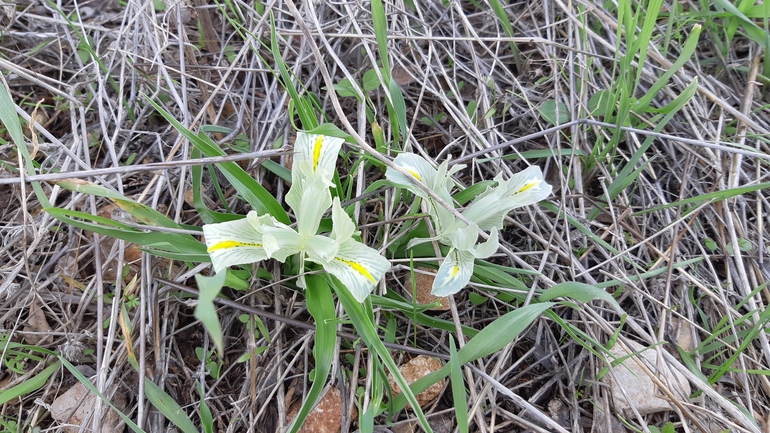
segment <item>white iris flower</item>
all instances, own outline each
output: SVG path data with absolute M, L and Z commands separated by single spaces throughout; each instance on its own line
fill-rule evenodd
M 451 175 L 465 166 L 459 165 L 449 169 L 446 161 L 436 169 L 426 160 L 418 155 L 405 153 L 397 156 L 393 162 L 411 175 L 411 179 L 392 169 L 387 170 L 386 177 L 392 182 L 407 189 L 423 199 L 423 210 L 430 215 L 437 237 L 429 239 L 413 239 L 407 247 L 427 241 L 436 240 L 451 247 L 440 267 L 433 284 L 432 293 L 437 296 L 448 296 L 456 293 L 467 285 L 473 272 L 475 258 L 487 258 L 496 252 L 499 246 L 498 230 L 502 228 L 505 215 L 515 208 L 532 204 L 544 199 L 551 194 L 552 187 L 544 181 L 543 175 L 539 167 L 530 167 L 505 181 L 500 174 L 495 179 L 499 185 L 493 187 L 489 187 L 474 200 L 461 214 L 471 223 L 463 222 L 447 209 L 435 203 L 433 199 L 414 183 L 415 181 L 423 184 L 448 203 L 452 205 L 451 190 L 454 185 Z M 485 242 L 477 242 L 479 230 L 490 230 L 489 237 Z
M 295 152 L 292 173 L 292 185 L 285 199 L 297 218 L 296 230 L 276 220 L 270 215 L 259 215 L 254 211 L 249 212 L 246 219 L 202 226 L 215 272 L 219 272 L 231 265 L 246 264 L 270 258 L 283 262 L 290 256 L 300 254 L 300 272 L 304 270 L 304 260 L 320 264 L 325 270 L 339 279 L 359 302 L 363 302 L 390 267 L 390 262 L 373 249 L 355 240 L 356 225 L 342 208 L 338 198 L 332 199 L 329 189 L 335 170 L 336 161 L 343 139 L 299 132 L 295 145 Z M 330 237 L 317 234 L 321 219 L 331 206 L 333 227 Z M 304 288 L 304 279 L 300 277 L 299 285 Z

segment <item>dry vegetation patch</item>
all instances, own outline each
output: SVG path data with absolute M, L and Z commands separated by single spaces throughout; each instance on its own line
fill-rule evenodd
M 433 431 L 707 431 L 767 431 L 770 359 L 768 324 L 768 143 L 766 6 L 679 2 L 385 2 L 383 21 L 374 2 L 267 2 L 22 0 L 0 4 L 0 66 L 5 93 L 0 139 L 0 431 L 65 431 L 68 420 L 51 415 L 54 400 L 88 377 L 104 399 L 88 398 L 90 416 L 77 420 L 90 431 L 101 431 L 111 400 L 143 431 L 160 432 L 175 424 L 180 431 L 272 432 L 286 430 L 288 409 L 304 403 L 316 374 L 315 323 L 296 278 L 298 263 L 269 260 L 233 271 L 217 308 L 224 350 L 220 353 L 196 315 L 198 274 L 211 275 L 200 226 L 252 211 L 254 202 L 228 172 L 246 173 L 282 206 L 289 187 L 296 129 L 310 129 L 303 112 L 352 136 L 340 154 L 334 190 L 360 228 L 362 240 L 394 264 L 365 306 L 397 365 L 427 354 L 451 364 L 450 354 L 508 313 L 546 302 L 542 292 L 556 286 L 572 289 L 519 333 L 500 332 L 503 347 L 461 366 L 439 398 L 422 408 Z M 554 192 L 546 201 L 515 210 L 506 217 L 498 253 L 476 263 L 472 284 L 452 298 L 450 309 L 426 311 L 411 304 L 413 274 L 438 268 L 437 256 L 448 254 L 437 242 L 406 248 L 410 238 L 431 235 L 414 196 L 385 182 L 383 158 L 391 160 L 400 152 L 414 152 L 436 163 L 465 164 L 454 176 L 457 207 L 464 206 L 501 174 L 505 179 L 533 164 L 541 167 Z M 394 409 L 384 364 L 363 342 L 340 304 L 330 379 L 343 431 L 414 428 L 415 412 Z M 620 362 L 632 363 L 650 378 L 662 407 L 642 413 L 611 385 Z M 620 307 L 582 297 L 589 286 L 612 295 Z M 203 151 L 180 128 L 207 138 L 215 153 Z M 616 345 L 655 353 L 618 359 Z M 159 403 L 160 396 L 180 407 L 178 419 Z M 689 395 L 681 393 L 680 380 L 693 387 Z M 22 127 L 15 135 L 11 117 Z

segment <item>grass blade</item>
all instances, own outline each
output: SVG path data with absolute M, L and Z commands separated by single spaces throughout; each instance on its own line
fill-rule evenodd
M 315 337 L 315 344 L 313 350 L 315 361 L 315 377 L 301 408 L 289 429 L 289 433 L 295 433 L 299 430 L 308 414 L 317 402 L 328 378 L 335 355 L 337 342 L 336 331 L 336 325 L 337 321 L 334 303 L 328 283 L 322 275 L 311 275 L 306 277 L 307 289 L 306 288 L 307 306 L 309 311 L 313 317 L 316 324 Z
M 449 339 L 450 351 L 450 377 L 453 400 L 458 428 L 461 433 L 468 433 L 468 410 L 465 390 L 461 367 L 455 345 L 454 340 Z
M 126 415 L 111 403 L 79 370 L 62 356 L 58 355 L 60 361 L 75 378 L 81 383 L 91 392 L 101 399 L 106 404 L 111 407 L 126 424 L 136 433 L 146 433 Z
M 284 223 L 289 224 L 289 218 L 282 206 L 265 188 L 247 173 L 235 162 L 231 161 L 217 164 L 217 166 L 238 192 L 260 215 L 269 214 Z M 205 155 L 209 157 L 224 156 L 225 152 L 204 133 L 195 134 L 179 122 L 159 105 L 150 99 L 146 97 L 149 103 L 181 134 Z
M 389 85 L 391 78 L 391 70 L 389 60 L 387 42 L 387 22 L 383 4 L 381 0 L 371 0 L 371 7 L 374 30 L 380 56 L 383 68 L 385 84 Z
M 44 386 L 47 381 L 61 366 L 61 362 L 58 361 L 53 363 L 37 374 L 26 380 L 18 385 L 0 392 L 0 406 L 19 397 L 29 394 Z
M 608 303 L 614 307 L 618 313 L 623 314 L 622 309 L 612 295 L 603 290 L 588 284 L 577 282 L 566 282 L 555 285 L 543 292 L 539 299 L 541 301 L 547 301 L 561 297 L 568 297 L 576 299 L 586 303 L 595 300 L 602 300 Z
M 145 394 L 152 405 L 162 413 L 168 420 L 185 433 L 200 433 L 188 416 L 170 395 L 146 376 L 144 381 L 145 389 Z
M 382 342 L 371 320 L 366 314 L 362 305 L 358 303 L 349 291 L 343 286 L 335 281 L 330 281 L 330 284 L 333 288 L 355 328 L 368 348 L 376 353 L 388 369 L 402 390 L 402 392 L 397 399 L 403 399 L 405 405 L 408 400 L 417 416 L 422 428 L 429 432 L 433 432 L 416 399 L 415 395 L 399 370 L 389 351 Z
M 517 309 L 506 314 L 497 319 L 481 331 L 464 346 L 458 353 L 458 360 L 461 365 L 471 362 L 494 353 L 507 345 L 521 334 L 531 323 L 555 304 L 550 302 L 531 304 Z M 440 370 L 432 373 L 415 382 L 410 386 L 414 394 L 422 391 L 450 374 L 449 364 Z M 397 397 L 393 405 L 396 410 L 403 408 L 407 402 L 402 393 Z

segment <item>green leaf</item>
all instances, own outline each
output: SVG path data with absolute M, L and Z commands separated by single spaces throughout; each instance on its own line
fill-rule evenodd
M 206 200 L 203 187 L 203 172 L 204 166 L 196 164 L 191 167 L 193 198 L 193 205 L 198 213 L 202 221 L 207 224 L 231 221 L 242 217 L 234 214 L 215 212 L 208 208 L 206 204 Z M 214 181 L 214 191 L 222 202 L 226 202 L 224 195 L 215 178 Z M 191 159 L 200 159 L 203 153 L 197 148 L 193 148 L 190 155 Z M 207 165 L 209 172 L 213 174 L 213 166 Z M 269 159 L 263 162 L 273 162 Z
M 713 252 L 714 251 L 718 250 L 718 246 L 717 244 L 713 239 L 706 237 L 704 240 L 704 244 L 706 248 Z
M 470 292 L 469 295 L 469 299 L 474 305 L 478 306 L 484 304 L 489 298 L 485 296 L 479 294 L 475 292 Z
M 631 110 L 640 113 L 647 111 L 649 105 L 653 99 L 663 88 L 669 84 L 671 77 L 691 59 L 697 47 L 701 30 L 701 25 L 695 25 L 684 46 L 681 52 L 676 60 L 650 88 L 645 95 L 640 98 L 636 103 L 632 105 Z M 646 44 L 642 51 L 646 53 Z M 652 21 L 653 27 L 656 23 Z M 638 72 L 641 73 L 641 67 Z
M 540 301 L 547 301 L 561 297 L 568 297 L 579 300 L 586 303 L 595 300 L 602 300 L 613 306 L 620 315 L 624 314 L 622 309 L 612 295 L 601 289 L 591 285 L 578 282 L 566 282 L 555 285 L 542 293 L 539 298 Z
M 603 116 L 607 114 L 610 109 L 610 100 L 613 99 L 612 91 L 604 89 L 606 90 L 601 90 L 595 93 L 589 98 L 588 105 L 588 110 L 591 115 L 598 116 Z
M 170 421 L 177 427 L 185 433 L 199 433 L 199 432 L 189 417 L 182 409 L 177 402 L 160 387 L 146 376 L 144 381 L 145 389 L 145 394 L 153 406 L 157 409 Z
M 416 399 L 415 394 L 407 383 L 390 354 L 389 350 L 385 347 L 376 331 L 375 327 L 370 318 L 366 314 L 363 307 L 343 285 L 329 275 L 325 275 L 338 297 L 356 330 L 369 349 L 376 353 L 390 372 L 402 391 L 398 398 L 403 400 L 404 404 L 408 401 L 411 405 L 423 429 L 430 433 L 432 430 Z
M 338 83 L 334 85 L 334 89 L 340 97 L 354 97 L 361 102 L 363 102 L 352 82 L 349 78 L 345 78 Z
M 402 138 L 407 136 L 407 127 L 408 126 L 407 119 L 406 104 L 402 93 L 398 85 L 394 80 L 390 80 L 390 94 L 394 112 L 398 121 L 399 130 Z
M 159 234 L 155 232 L 144 232 L 110 219 L 97 216 L 86 213 L 55 208 L 45 208 L 43 209 L 58 220 L 77 228 L 113 237 L 147 247 L 148 252 L 162 257 L 199 262 L 206 262 L 210 261 L 205 245 L 188 235 L 173 233 L 163 233 L 160 237 L 165 241 L 159 241 Z
M 377 74 L 377 70 L 373 69 L 369 69 L 364 73 L 362 85 L 365 92 L 369 92 L 381 87 L 381 83 L 379 78 Z M 387 71 L 383 68 L 379 68 L 380 75 L 385 79 L 387 79 Z
M 384 309 L 393 309 L 401 311 L 417 324 L 436 329 L 453 332 L 457 329 L 454 322 L 427 315 L 424 313 L 429 307 L 411 304 L 404 298 L 393 291 L 388 291 L 387 297 L 382 297 L 378 295 L 369 295 L 373 304 Z M 463 326 L 463 331 L 464 335 L 472 337 L 479 332 L 475 329 L 467 326 Z
M 570 116 L 569 108 L 562 102 L 558 102 L 558 109 L 556 100 L 551 99 L 543 102 L 538 109 L 543 120 L 553 125 L 562 124 L 569 122 Z
M 490 0 L 489 4 L 490 4 L 495 14 L 500 21 L 500 23 L 503 28 L 504 33 L 510 38 L 515 36 L 512 25 L 504 7 L 501 4 L 500 0 Z M 519 51 L 516 45 L 513 41 L 508 42 L 514 58 L 514 61 L 520 73 L 524 70 L 524 65 L 521 59 Z
M 0 394 L 0 406 L 19 397 L 27 395 L 43 387 L 51 376 L 61 368 L 61 362 L 57 361 L 44 369 L 37 374 L 31 377 L 19 384 L 8 389 L 4 389 Z
M 212 414 L 208 406 L 205 401 L 205 395 L 202 384 L 196 380 L 196 384 L 198 392 L 200 399 L 200 414 L 201 422 L 204 432 L 205 433 L 213 433 L 214 429 L 214 423 Z
M 300 95 L 295 85 L 291 75 L 280 53 L 278 45 L 274 16 L 271 11 L 270 16 L 271 43 L 270 48 L 281 78 L 284 87 L 289 94 L 293 107 L 297 110 L 297 114 L 300 118 L 302 129 L 311 129 L 318 126 L 318 121 L 309 98 Z
M 451 337 L 449 340 L 450 348 L 450 377 L 453 401 L 458 428 L 461 433 L 468 433 L 468 410 L 463 377 L 461 371 L 461 367 L 456 350 L 454 341 Z
M 726 0 L 715 0 L 715 4 L 721 7 L 730 13 L 730 15 L 736 19 L 740 20 L 743 25 L 743 29 L 748 37 L 761 46 L 767 51 L 770 46 L 770 35 L 750 19 L 730 1 Z
M 469 202 L 483 192 L 489 187 L 492 186 L 493 187 L 498 185 L 498 182 L 491 180 L 483 180 L 485 181 L 480 181 L 457 193 L 453 197 L 460 205 L 464 205 Z
M 16 105 L 11 98 L 9 92 L 6 88 L 3 82 L 0 82 L 0 120 L 5 127 L 12 139 L 16 147 L 17 152 L 21 155 L 27 175 L 34 175 L 36 170 L 27 148 L 22 131 L 20 119 L 15 110 Z M 41 186 L 39 182 L 32 182 L 33 189 L 38 200 L 45 209 L 52 206 Z
M 335 308 L 329 285 L 322 275 L 306 275 L 306 294 L 307 300 L 306 305 L 316 324 L 315 343 L 313 350 L 313 355 L 315 359 L 315 373 L 311 387 L 304 399 L 302 406 L 289 429 L 289 433 L 295 433 L 299 430 L 310 411 L 318 401 L 330 372 L 334 358 L 337 341 L 336 332 L 336 326 L 337 322 Z
M 376 40 L 382 64 L 385 74 L 383 77 L 385 80 L 385 84 L 389 84 L 391 80 L 390 77 L 391 66 L 390 68 L 387 44 L 387 36 L 388 32 L 387 25 L 387 21 L 383 5 L 382 0 L 372 0 L 371 3 L 372 17 Z
M 703 203 L 710 202 L 712 203 L 726 200 L 726 199 L 745 194 L 762 190 L 770 187 L 770 182 L 766 182 L 757 184 L 717 191 L 700 195 L 675 202 L 662 205 L 636 212 L 632 215 L 636 216 L 665 209 L 688 205 L 692 205 L 696 207 Z
M 220 357 L 223 358 L 224 349 L 223 336 L 214 300 L 218 295 L 225 281 L 226 276 L 226 272 L 220 272 L 211 277 L 207 277 L 200 274 L 194 275 L 199 288 L 199 299 L 194 313 L 194 317 L 201 321 L 204 327 L 209 333 Z
M 54 181 L 50 182 L 70 191 L 82 193 L 111 199 L 117 205 L 127 212 L 139 222 L 148 225 L 179 229 L 184 227 L 164 215 L 156 210 L 150 207 L 130 199 L 115 191 L 94 183 L 77 179 L 67 179 L 69 180 Z
M 217 166 L 236 190 L 260 215 L 269 214 L 285 224 L 291 223 L 288 216 L 279 202 L 258 182 L 233 161 L 218 163 Z M 225 152 L 209 137 L 202 132 L 196 135 L 175 119 L 159 105 L 145 96 L 149 103 L 180 133 L 205 155 L 209 157 L 224 156 Z
M 483 329 L 464 346 L 458 353 L 458 358 L 460 365 L 482 358 L 498 351 L 507 345 L 516 338 L 536 319 L 555 304 L 548 302 L 527 305 L 502 316 Z M 432 373 L 413 383 L 410 388 L 415 393 L 419 393 L 450 374 L 448 365 L 442 369 Z M 404 408 L 407 402 L 402 393 L 395 399 L 393 406 L 396 411 Z

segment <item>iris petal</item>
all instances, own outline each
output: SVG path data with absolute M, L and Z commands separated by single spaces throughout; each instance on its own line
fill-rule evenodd
M 551 194 L 552 186 L 545 182 L 541 169 L 535 165 L 515 174 L 509 180 L 504 180 L 499 176 L 495 179 L 498 183 L 498 187 L 490 187 L 476 198 L 463 212 L 463 216 L 476 223 L 482 230 L 488 230 L 493 227 L 502 228 L 504 217 L 515 208 L 533 204 L 546 198 Z
M 433 287 L 431 292 L 434 296 L 443 297 L 453 295 L 465 287 L 469 282 L 473 272 L 474 264 L 474 256 L 469 252 L 452 249 L 449 254 L 445 257 L 434 280 Z
M 263 246 L 263 235 L 253 227 L 249 220 L 245 219 L 214 224 L 205 224 L 203 228 L 205 239 L 215 272 L 220 272 L 229 266 L 252 263 L 267 259 L 268 255 Z
M 390 262 L 375 250 L 351 238 L 341 243 L 339 249 L 333 259 L 322 264 L 325 270 L 339 279 L 359 302 L 363 302 L 390 267 Z
M 317 176 L 325 183 L 329 183 L 335 172 L 338 155 L 344 140 L 340 138 L 314 134 L 299 131 L 295 143 L 294 165 L 305 166 L 310 169 L 310 172 Z

